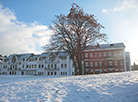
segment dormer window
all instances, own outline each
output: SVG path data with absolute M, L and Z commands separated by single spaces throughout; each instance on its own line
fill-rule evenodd
M 15 63 L 16 61 L 16 57 L 14 55 L 12 58 L 12 62 Z
M 61 57 L 62 60 L 66 60 L 68 58 L 66 57 Z
M 23 61 L 25 61 L 25 58 L 23 58 Z
M 40 57 L 39 60 L 39 61 L 43 61 L 44 59 L 44 57 Z
M 52 63 L 56 58 L 55 54 L 51 54 L 51 57 L 50 55 L 49 59 Z

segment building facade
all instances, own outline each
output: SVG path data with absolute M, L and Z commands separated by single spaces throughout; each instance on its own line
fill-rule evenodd
M 138 65 L 134 63 L 131 67 L 131 68 L 133 71 L 138 70 Z
M 85 61 L 86 73 L 89 74 L 103 73 L 116 72 L 121 72 L 126 71 L 126 67 L 125 52 L 125 47 L 123 43 L 116 43 L 112 44 L 105 44 L 94 46 L 89 46 L 85 52 Z
M 28 54 L 15 54 L 11 55 L 4 59 L 1 65 L 1 74 L 4 75 L 42 75 L 47 76 L 66 75 L 75 75 L 75 68 L 74 68 L 72 60 L 70 59 L 70 55 L 66 52 L 58 52 L 60 53 L 52 52 L 46 52 L 39 55 L 36 55 L 32 53 Z M 122 43 L 114 43 L 112 44 L 105 44 L 93 46 L 88 46 L 86 50 L 84 52 L 84 59 L 85 59 L 83 63 L 85 63 L 85 70 L 86 74 L 97 74 L 101 73 L 120 72 L 127 71 L 126 63 L 127 61 L 126 60 L 125 45 Z M 129 56 L 130 58 L 130 53 Z
M 74 69 L 72 61 L 69 56 L 69 54 L 65 52 L 61 52 L 57 54 L 53 52 L 49 52 L 47 53 L 42 53 L 41 55 L 27 54 L 17 54 L 11 55 L 4 59 L 4 61 L 2 63 L 2 71 L 3 75 L 44 75 L 48 76 L 61 75 L 74 75 Z

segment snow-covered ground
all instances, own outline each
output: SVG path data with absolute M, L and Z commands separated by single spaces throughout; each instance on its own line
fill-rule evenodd
M 138 102 L 138 71 L 133 72 L 114 73 L 104 74 L 94 75 L 78 76 L 58 77 L 52 77 L 32 76 L 0 76 L 0 102 L 56 102 L 54 101 L 59 102 L 57 101 L 64 102 Z

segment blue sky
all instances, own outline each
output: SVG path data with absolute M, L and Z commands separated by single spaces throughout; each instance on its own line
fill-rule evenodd
M 53 24 L 51 21 L 55 19 L 55 15 L 64 14 L 68 14 L 72 3 L 76 3 L 82 7 L 86 13 L 93 14 L 94 14 L 100 23 L 106 28 L 101 31 L 106 32 L 109 38 L 109 42 L 115 43 L 119 42 L 123 42 L 126 46 L 126 51 L 130 51 L 131 57 L 132 65 L 135 61 L 138 65 L 138 39 L 138 1 L 136 0 L 65 0 L 12 0 L 0 0 L 0 54 L 5 55 L 7 55 L 15 53 L 42 53 L 43 51 L 42 47 L 50 41 L 48 41 L 53 32 L 49 29 L 49 25 Z

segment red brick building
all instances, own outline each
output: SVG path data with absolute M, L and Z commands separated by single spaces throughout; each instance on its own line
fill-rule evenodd
M 125 45 L 122 43 L 114 43 L 112 44 L 105 44 L 94 46 L 89 46 L 85 52 L 85 63 L 86 73 L 89 74 L 107 73 L 112 72 L 119 72 L 126 71 L 125 53 Z

